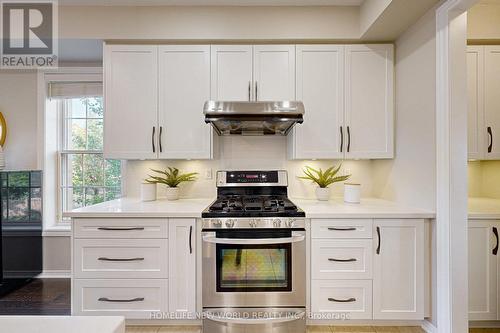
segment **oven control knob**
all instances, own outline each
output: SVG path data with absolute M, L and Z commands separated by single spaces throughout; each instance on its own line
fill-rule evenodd
M 220 219 L 212 219 L 211 222 L 212 223 L 214 227 L 221 227 L 222 225 L 222 220 Z
M 281 220 L 279 219 L 273 219 L 273 227 L 278 228 L 281 226 Z
M 286 223 L 286 227 L 291 228 L 295 226 L 295 219 L 291 218 L 287 220 Z
M 255 228 L 257 227 L 258 221 L 255 219 L 253 219 L 249 221 L 249 223 L 250 227 Z
M 233 228 L 235 223 L 235 220 L 233 219 L 228 219 L 227 221 L 226 219 L 225 226 L 228 228 Z

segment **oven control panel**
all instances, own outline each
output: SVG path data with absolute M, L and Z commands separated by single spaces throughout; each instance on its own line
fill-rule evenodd
M 287 186 L 287 172 L 283 170 L 277 170 L 273 171 L 217 171 L 217 186 L 220 187 L 243 186 Z
M 203 219 L 203 229 L 267 229 L 271 228 L 292 229 L 301 229 L 305 228 L 305 218 L 287 217 L 276 217 L 274 218 L 207 218 Z

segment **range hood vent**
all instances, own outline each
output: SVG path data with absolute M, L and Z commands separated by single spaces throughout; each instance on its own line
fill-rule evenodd
M 297 123 L 303 123 L 304 108 L 303 103 L 298 101 L 246 102 L 206 101 L 204 108 L 205 122 L 211 124 L 219 135 L 251 135 L 255 136 L 266 135 L 287 135 L 293 126 Z

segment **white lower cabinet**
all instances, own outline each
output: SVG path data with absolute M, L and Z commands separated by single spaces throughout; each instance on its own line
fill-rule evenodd
M 167 280 L 161 279 L 145 279 L 141 280 L 133 279 L 73 279 L 72 315 L 117 315 L 124 316 L 128 319 L 150 319 L 152 313 L 168 311 L 168 303 Z
M 468 265 L 469 277 L 468 281 L 469 299 L 469 320 L 496 320 L 499 318 L 497 305 L 498 261 L 497 253 L 498 249 L 498 239 L 494 232 L 498 235 L 498 221 L 478 221 L 470 220 L 468 231 L 468 249 L 469 253 L 468 258 Z
M 313 282 L 311 289 L 311 296 L 312 312 L 320 315 L 327 313 L 338 314 L 338 316 L 347 315 L 350 317 L 345 319 L 372 319 L 372 280 L 319 280 Z M 334 316 L 330 319 L 339 319 Z M 324 319 L 329 319 L 326 314 Z
M 73 252 L 72 285 L 72 315 L 121 315 L 129 319 L 149 319 L 154 312 L 196 312 L 196 290 L 195 219 L 183 218 L 162 219 L 158 218 L 87 218 L 73 220 L 73 231 L 72 248 Z
M 195 219 L 188 220 L 184 219 L 169 219 L 169 254 L 170 258 L 169 263 L 170 267 L 169 290 L 169 312 L 184 312 L 195 313 L 196 309 L 196 273 L 195 226 Z
M 378 239 L 374 240 L 374 265 L 373 288 L 374 292 L 373 299 L 373 318 L 391 320 L 423 320 L 424 306 L 424 221 L 407 219 L 402 220 L 393 219 L 389 220 L 374 220 L 374 233 Z
M 338 219 L 312 219 L 311 224 L 311 310 L 321 318 L 323 312 L 342 313 L 352 319 L 397 320 L 422 320 L 424 316 L 424 219 Z

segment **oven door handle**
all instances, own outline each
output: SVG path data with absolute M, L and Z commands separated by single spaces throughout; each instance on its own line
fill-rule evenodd
M 305 315 L 305 311 L 299 311 L 294 313 L 293 316 L 278 317 L 272 318 L 237 318 L 226 316 L 219 316 L 209 311 L 204 313 L 206 318 L 212 321 L 224 323 L 237 324 L 246 324 L 244 325 L 253 324 L 264 324 L 283 323 L 290 322 L 302 319 Z
M 203 242 L 218 244 L 222 244 L 245 245 L 260 245 L 277 244 L 292 243 L 304 241 L 305 237 L 304 235 L 293 235 L 292 237 L 280 238 L 274 238 L 252 239 L 244 239 L 222 238 L 218 238 L 214 236 L 210 236 L 206 235 L 207 236 L 203 236 Z

